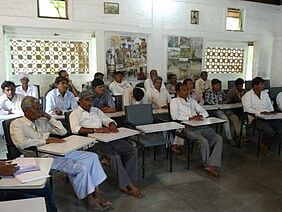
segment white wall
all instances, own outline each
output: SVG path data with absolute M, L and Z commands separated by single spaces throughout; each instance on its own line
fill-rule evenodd
M 37 11 L 36 0 L 11 0 L 0 3 L 0 81 L 7 79 L 13 79 L 10 73 L 10 70 L 6 70 L 4 54 L 4 35 L 3 28 L 19 34 L 22 33 L 32 32 L 39 35 L 43 34 L 52 37 L 52 32 L 57 32 L 59 28 L 60 33 L 64 36 L 83 34 L 95 34 L 97 46 L 96 45 L 97 55 L 97 64 L 92 64 L 90 75 L 75 75 L 71 77 L 79 89 L 82 83 L 91 79 L 95 71 L 105 71 L 105 45 L 104 34 L 107 32 L 123 32 L 144 33 L 148 34 L 149 41 L 148 46 L 148 69 L 156 68 L 162 77 L 166 78 L 166 45 L 165 40 L 168 35 L 191 36 L 203 37 L 205 42 L 213 41 L 224 42 L 242 42 L 255 41 L 255 60 L 253 75 L 260 75 L 264 77 L 272 76 L 270 71 L 276 68 L 272 66 L 276 63 L 272 58 L 273 44 L 274 34 L 282 35 L 282 30 L 277 30 L 276 25 L 280 24 L 277 18 L 281 17 L 280 11 L 279 7 L 263 4 L 259 4 L 235 0 L 142 0 L 114 0 L 120 3 L 120 15 L 107 15 L 103 14 L 103 1 L 99 0 L 69 0 L 69 20 L 58 20 L 37 18 Z M 227 7 L 240 8 L 245 10 L 245 15 L 244 32 L 227 32 L 225 29 L 225 16 Z M 56 76 L 46 76 L 43 80 L 41 76 L 32 76 L 31 81 L 41 85 L 42 93 Z M 200 10 L 200 25 L 190 25 L 190 10 Z M 224 82 L 238 76 L 227 74 L 219 76 Z M 275 53 L 279 52 L 275 46 Z M 279 80 L 275 79 L 275 83 Z

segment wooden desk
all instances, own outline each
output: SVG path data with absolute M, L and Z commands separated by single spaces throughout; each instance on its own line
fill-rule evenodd
M 182 124 L 187 125 L 191 127 L 197 127 L 208 126 L 222 124 L 226 123 L 226 120 L 221 119 L 214 117 L 209 117 L 207 118 L 202 119 L 204 120 L 198 121 L 194 120 L 190 121 L 183 121 Z
M 184 128 L 185 126 L 176 122 L 166 122 L 162 123 L 150 124 L 144 125 L 140 125 L 136 126 L 136 130 L 137 129 L 144 133 L 152 133 L 166 131 L 174 130 Z
M 0 189 L 39 189 L 44 188 L 44 187 L 46 183 L 47 179 L 45 179 L 37 180 L 32 182 L 21 184 L 23 183 L 21 183 L 13 177 L 12 176 L 10 177 L 3 177 L 0 181 Z M 35 158 L 37 164 L 40 168 L 41 171 L 44 171 L 44 173 L 49 174 L 50 170 L 53 160 L 52 158 Z
M 61 156 L 65 156 L 67 154 L 82 148 L 88 145 L 90 145 L 97 142 L 95 138 L 90 138 L 76 135 L 72 135 L 63 139 L 67 141 L 66 142 L 60 143 L 52 143 L 37 147 L 39 153 L 40 152 L 47 153 L 49 154 Z
M 96 133 L 88 134 L 88 138 L 89 137 L 95 138 L 98 141 L 105 142 L 107 143 L 112 141 L 137 135 L 139 134 L 139 131 L 127 128 L 122 127 L 117 129 L 120 131 L 117 133 Z
M 24 199 L 20 200 L 6 201 L 0 202 L 0 207 L 1 211 L 6 212 L 28 212 L 32 211 L 39 212 L 46 212 L 46 208 L 45 201 L 43 197 L 39 197 L 37 198 Z
M 282 113 L 279 113 L 275 114 L 268 115 L 262 114 L 256 114 L 255 116 L 261 119 L 266 120 L 277 120 L 282 119 Z

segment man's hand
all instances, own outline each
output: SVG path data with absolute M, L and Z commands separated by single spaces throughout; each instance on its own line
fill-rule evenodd
M 188 118 L 190 119 L 188 120 L 194 120 L 199 121 L 203 120 L 203 116 L 201 115 L 196 115 Z
M 5 176 L 9 176 L 13 175 L 14 172 L 16 172 L 16 168 L 17 164 L 11 164 L 1 163 L 0 166 L 0 175 Z
M 49 121 L 51 118 L 51 116 L 45 112 L 42 112 L 41 115 L 41 117 L 47 118 Z
M 56 108 L 55 107 L 54 112 L 58 115 L 62 115 L 62 111 L 60 109 Z
M 53 143 L 61 143 L 65 142 L 65 140 L 58 138 L 51 138 L 53 137 L 46 139 L 46 144 Z
M 119 132 L 118 131 L 116 124 L 113 122 L 112 121 L 109 125 L 109 128 L 111 132 L 115 133 Z
M 109 133 L 110 131 L 110 129 L 106 127 L 101 127 L 103 128 L 96 128 L 94 129 L 94 133 Z

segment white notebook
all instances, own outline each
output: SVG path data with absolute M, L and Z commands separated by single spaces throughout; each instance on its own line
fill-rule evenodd
M 44 179 L 50 177 L 50 175 L 45 173 L 43 172 L 45 171 L 33 171 L 31 172 L 27 172 L 19 174 L 15 174 L 15 179 L 16 179 L 21 183 L 26 183 L 38 180 Z
M 19 174 L 21 173 L 35 171 L 39 171 L 40 169 L 38 165 L 37 166 L 36 162 L 34 158 L 17 158 L 11 163 L 16 164 L 17 164 L 18 170 L 15 174 Z

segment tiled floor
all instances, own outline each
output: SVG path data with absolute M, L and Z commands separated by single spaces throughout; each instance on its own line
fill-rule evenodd
M 173 166 L 173 173 L 169 173 L 168 168 L 168 162 L 165 157 L 164 149 L 158 149 L 158 156 L 156 161 L 152 161 L 152 151 L 147 153 L 148 157 L 146 161 L 146 177 L 144 180 L 140 179 L 138 183 L 146 196 L 141 199 L 135 199 L 119 192 L 117 186 L 117 182 L 110 171 L 106 170 L 109 176 L 106 182 L 102 184 L 101 188 L 104 197 L 112 201 L 113 203 L 112 211 L 155 211 L 210 211 L 214 212 L 225 211 L 235 212 L 248 211 L 282 211 L 282 161 L 274 154 L 269 157 L 258 159 L 255 155 L 256 153 L 252 146 L 243 146 L 241 149 L 225 144 L 220 178 L 209 177 L 201 168 L 198 152 L 193 153 L 191 170 L 185 169 L 186 161 L 186 154 L 174 156 Z M 66 182 L 65 176 L 59 173 L 54 176 L 54 193 L 57 204 L 60 211 L 70 212 L 83 211 L 90 211 L 85 208 L 82 202 L 75 198 L 71 185 Z

